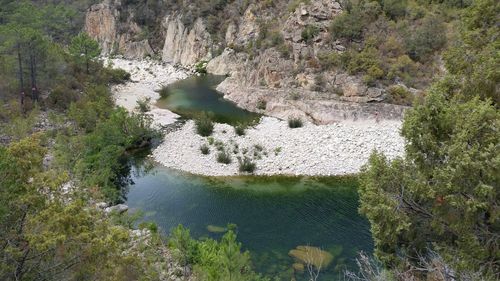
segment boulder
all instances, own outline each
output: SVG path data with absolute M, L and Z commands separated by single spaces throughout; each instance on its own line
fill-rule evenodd
M 113 213 L 113 212 L 121 214 L 127 211 L 129 207 L 127 205 L 123 204 L 118 204 L 113 206 L 105 208 L 105 212 L 108 213 Z
M 297 246 L 297 248 L 289 251 L 289 255 L 294 258 L 298 262 L 304 264 L 311 264 L 317 268 L 325 268 L 331 263 L 333 259 L 333 255 L 328 252 L 316 247 L 308 246 Z

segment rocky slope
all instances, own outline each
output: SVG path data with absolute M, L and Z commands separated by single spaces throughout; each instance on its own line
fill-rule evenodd
M 145 31 L 138 25 L 133 11 L 123 9 L 121 1 L 107 0 L 88 9 L 85 30 L 94 38 L 98 40 L 105 54 L 119 53 L 127 58 L 160 57 L 165 62 L 190 67 L 202 61 L 209 61 L 206 70 L 210 73 L 229 76 L 218 88 L 229 99 L 247 109 L 261 112 L 280 118 L 298 116 L 320 124 L 326 124 L 348 119 L 371 118 L 377 116 L 388 119 L 400 119 L 406 107 L 379 103 L 384 101 L 387 93 L 386 87 L 381 86 L 367 87 L 360 77 L 349 75 L 342 70 L 326 71 L 321 68 L 319 56 L 324 50 L 342 52 L 346 49 L 337 41 L 330 40 L 327 27 L 331 20 L 342 12 L 341 6 L 337 1 L 325 0 L 299 2 L 291 11 L 286 9 L 289 1 L 277 1 L 282 6 L 268 7 L 258 1 L 245 7 L 240 15 L 230 16 L 223 25 L 214 27 L 210 25 L 211 16 L 188 18 L 193 15 L 182 14 L 183 9 L 165 11 L 158 30 L 154 36 L 166 39 L 162 40 L 143 39 Z M 221 13 L 231 15 L 231 3 L 227 5 Z M 151 44 L 154 40 L 163 43 Z

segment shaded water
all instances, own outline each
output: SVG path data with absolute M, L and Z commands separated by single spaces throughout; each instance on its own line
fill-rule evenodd
M 172 84 L 167 87 L 169 93 L 167 97 L 159 99 L 156 104 L 158 107 L 170 110 L 186 118 L 193 118 L 203 111 L 213 113 L 213 121 L 221 123 L 226 123 L 234 125 L 238 123 L 246 123 L 251 122 L 259 118 L 259 114 L 253 113 L 238 107 L 237 105 L 223 98 L 223 95 L 214 89 L 226 77 L 211 75 L 205 75 L 201 76 L 196 76 L 185 79 Z
M 165 233 L 179 224 L 187 226 L 195 238 L 205 237 L 220 238 L 222 234 L 212 232 L 231 223 L 237 224 L 238 240 L 242 242 L 244 248 L 250 251 L 257 271 L 272 277 L 278 276 L 283 280 L 290 280 L 294 273 L 291 267 L 294 261 L 287 253 L 298 245 L 307 245 L 319 247 L 334 255 L 334 261 L 322 272 L 320 280 L 338 280 L 344 268 L 354 268 L 354 259 L 358 251 L 362 250 L 370 253 L 373 246 L 368 224 L 357 212 L 358 200 L 355 180 L 346 178 L 264 177 L 210 178 L 190 175 L 154 165 L 152 169 L 145 173 L 138 173 L 134 167 L 133 180 L 134 184 L 130 186 L 127 203 L 132 208 L 141 209 L 145 214 L 145 220 L 156 222 Z M 296 280 L 307 280 L 305 274 L 295 274 Z

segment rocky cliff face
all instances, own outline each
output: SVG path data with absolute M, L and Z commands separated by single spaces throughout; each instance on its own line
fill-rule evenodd
M 228 19 L 229 25 L 214 27 L 221 30 L 222 36 L 215 37 L 208 30 L 209 18 L 197 18 L 188 25 L 184 21 L 187 16 L 175 11 L 167 11 L 162 20 L 160 36 L 164 37 L 163 45 L 150 47 L 149 41 L 139 36 L 143 31 L 135 22 L 133 14 L 120 15 L 119 1 L 108 1 L 93 6 L 88 10 L 85 30 L 94 38 L 98 40 L 105 54 L 117 52 L 128 58 L 141 58 L 148 55 L 160 56 L 164 62 L 190 67 L 201 61 L 210 60 L 207 67 L 209 73 L 229 76 L 218 88 L 229 99 L 250 110 L 263 112 L 282 118 L 293 116 L 301 116 L 319 123 L 329 123 L 344 119 L 370 118 L 376 115 L 387 118 L 400 118 L 405 108 L 399 106 L 379 104 L 373 105 L 384 100 L 387 90 L 383 87 L 368 87 L 360 77 L 350 75 L 340 70 L 323 71 L 318 55 L 325 51 L 343 52 L 345 48 L 337 41 L 332 41 L 328 32 L 328 26 L 332 19 L 342 12 L 341 6 L 337 1 L 327 0 L 312 1 L 308 4 L 301 3 L 291 12 L 279 10 L 283 15 L 276 15 L 276 10 L 266 10 L 260 2 L 250 4 L 239 16 Z M 264 44 L 267 31 L 262 22 L 270 22 L 277 42 L 265 47 L 256 48 L 255 44 Z M 213 54 L 222 46 L 226 47 L 220 55 Z M 118 18 L 128 18 L 119 22 Z
M 212 44 L 211 36 L 207 31 L 202 19 L 198 18 L 191 29 L 186 28 L 182 21 L 180 16 L 167 16 L 164 21 L 163 27 L 165 31 L 165 41 L 162 53 L 162 61 L 175 64 L 180 64 L 184 66 L 192 66 L 198 62 L 206 60 L 207 61 L 212 58 L 211 52 Z
M 119 23 L 120 13 L 116 7 L 121 3 L 118 1 L 107 0 L 102 3 L 91 6 L 87 11 L 85 25 L 85 31 L 93 38 L 98 41 L 104 55 L 119 53 L 123 55 L 127 58 L 135 59 L 142 58 L 146 56 L 152 56 L 154 53 L 147 39 L 140 40 L 138 37 L 143 31 L 135 22 L 129 21 L 123 23 Z M 126 32 L 118 32 L 119 29 L 126 30 Z

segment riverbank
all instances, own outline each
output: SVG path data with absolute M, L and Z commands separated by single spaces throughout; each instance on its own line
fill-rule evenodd
M 158 90 L 165 86 L 180 80 L 185 79 L 191 74 L 187 71 L 171 65 L 152 60 L 130 60 L 117 58 L 115 59 L 106 59 L 106 63 L 111 65 L 114 68 L 121 68 L 131 74 L 131 81 L 121 85 L 116 85 L 111 88 L 116 105 L 123 107 L 131 112 L 137 111 L 137 102 L 149 100 L 148 104 L 151 109 L 146 113 L 151 116 L 153 120 L 153 125 L 159 128 L 169 125 L 177 121 L 178 115 L 168 110 L 159 108 L 155 104 L 160 97 Z
M 214 135 L 208 138 L 196 135 L 194 121 L 189 121 L 176 131 L 168 133 L 161 144 L 153 151 L 152 156 L 156 161 L 167 167 L 195 174 L 210 176 L 233 176 L 239 174 L 239 159 L 249 158 L 256 166 L 255 175 L 302 175 L 321 176 L 342 175 L 358 173 L 374 149 L 385 154 L 389 159 L 404 155 L 404 142 L 400 134 L 401 120 L 384 120 L 378 123 L 371 119 L 347 120 L 336 123 L 321 125 L 305 122 L 303 127 L 292 129 L 288 127 L 287 121 L 272 117 L 263 117 L 256 126 L 248 128 L 243 136 L 237 135 L 233 127 L 226 124 L 215 124 Z M 116 103 L 130 111 L 136 111 L 137 101 L 148 98 L 151 109 L 148 113 L 154 120 L 154 125 L 160 128 L 175 122 L 179 116 L 166 109 L 162 109 L 155 106 L 156 101 L 159 97 L 157 90 L 163 86 L 188 77 L 190 73 L 170 65 L 150 60 L 134 61 L 122 59 L 111 59 L 113 67 L 124 69 L 131 74 L 131 82 L 112 88 Z M 226 151 L 232 162 L 228 164 L 217 163 L 217 156 L 220 151 Z M 203 145 L 208 146 L 210 151 L 206 156 L 199 148 Z
M 383 121 L 379 123 L 373 121 L 345 122 L 319 126 L 307 122 L 302 128 L 291 129 L 285 121 L 270 117 L 263 117 L 260 123 L 252 128 L 247 128 L 245 136 L 238 136 L 235 132 L 233 127 L 225 124 L 216 124 L 212 137 L 202 137 L 196 134 L 194 121 L 189 121 L 179 130 L 166 135 L 162 144 L 153 151 L 153 158 L 164 166 L 196 174 L 211 176 L 231 176 L 240 174 L 238 157 L 242 159 L 248 157 L 256 166 L 255 175 L 299 175 L 324 176 L 354 174 L 359 172 L 362 166 L 366 163 L 371 152 L 375 149 L 391 158 L 403 155 L 404 151 L 403 140 L 399 134 L 401 122 L 397 121 Z M 217 156 L 222 149 L 230 155 L 232 160 L 230 164 L 217 163 Z M 200 149 L 201 145 L 207 145 L 211 152 L 207 155 L 202 154 Z

